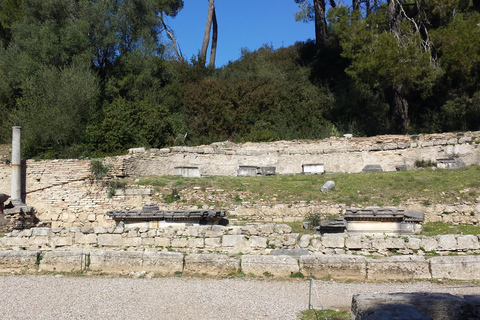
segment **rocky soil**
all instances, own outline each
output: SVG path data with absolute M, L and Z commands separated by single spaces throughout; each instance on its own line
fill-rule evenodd
M 277 281 L 262 279 L 211 279 L 189 278 L 163 278 L 141 279 L 110 277 L 71 277 L 59 275 L 15 276 L 0 276 L 0 314 L 2 319 L 198 319 L 297 319 L 298 313 L 308 307 L 309 282 L 304 280 Z M 325 308 L 333 309 L 338 308 L 349 309 L 353 294 L 364 292 L 442 292 L 454 294 L 480 294 L 480 287 L 470 283 L 443 283 L 422 282 L 400 283 L 338 283 L 330 281 L 315 281 L 312 293 L 312 302 L 316 308 L 320 308 L 319 298 Z

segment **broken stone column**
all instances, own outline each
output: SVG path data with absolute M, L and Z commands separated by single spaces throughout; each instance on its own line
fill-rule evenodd
M 35 215 L 35 211 L 34 207 L 26 205 L 22 197 L 22 172 L 21 149 L 21 126 L 14 126 L 12 129 L 12 158 L 11 165 L 12 169 L 11 184 L 11 204 L 7 206 L 4 211 L 6 223 L 7 226 L 16 229 L 21 229 L 30 228 L 34 226 L 39 222 Z
M 22 198 L 21 189 L 22 191 L 21 166 L 21 126 L 13 126 L 12 129 L 12 158 L 11 165 L 12 169 L 11 186 L 11 201 L 14 206 L 24 205 Z

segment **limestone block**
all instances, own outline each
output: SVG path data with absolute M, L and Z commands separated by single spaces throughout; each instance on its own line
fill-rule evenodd
M 190 237 L 198 237 L 199 235 L 199 227 L 197 226 L 190 226 L 192 227 L 187 227 L 185 230 L 184 235 Z
M 429 263 L 422 256 L 390 256 L 392 257 L 374 258 L 367 258 L 366 262 L 367 264 L 367 279 L 370 280 L 380 281 L 397 280 L 428 279 L 432 277 L 429 271 Z
M 83 259 L 89 259 L 84 255 L 82 259 L 83 251 L 63 251 L 55 250 L 53 251 L 46 251 L 42 253 L 42 257 L 40 261 L 39 268 L 40 271 L 59 272 L 72 272 L 76 270 L 81 270 L 82 264 Z
M 246 242 L 246 239 L 244 235 L 226 235 L 222 236 L 222 246 L 226 247 L 230 247 L 237 246 L 242 243 Z
M 45 247 L 50 245 L 49 241 L 49 237 L 45 236 L 37 236 L 35 237 L 31 237 L 29 241 L 28 240 L 29 245 L 34 247 L 35 248 L 40 248 Z M 29 238 L 24 238 L 27 239 Z
M 127 251 L 99 250 L 95 250 L 90 253 L 90 264 L 89 268 L 92 270 L 105 272 L 108 273 L 117 273 L 137 271 L 142 271 L 143 269 L 142 256 L 143 258 L 143 252 Z
M 371 241 L 368 239 L 360 235 L 355 235 L 345 238 L 345 247 L 348 249 L 352 250 L 369 249 L 371 248 Z
M 169 238 L 161 237 L 156 237 L 155 240 L 155 246 L 157 247 L 161 247 L 166 248 L 171 246 L 171 242 Z
M 249 235 L 258 235 L 259 233 L 257 229 L 252 225 L 246 225 L 248 226 L 244 226 L 241 228 L 242 234 Z
M 93 233 L 87 234 L 86 234 L 78 232 L 76 233 L 75 234 L 75 243 L 78 244 L 97 244 L 97 235 Z
M 309 275 L 311 274 L 318 279 L 327 278 L 331 278 L 337 280 L 366 280 L 366 259 L 364 256 L 350 255 L 311 255 L 309 256 L 304 256 L 300 257 L 300 271 L 305 275 Z
M 345 244 L 345 239 L 343 235 L 340 235 L 333 234 L 329 235 L 324 235 L 322 238 L 322 244 L 324 248 L 344 248 Z
M 50 242 L 50 243 L 53 248 L 67 246 L 72 246 L 74 242 L 74 236 L 73 234 L 69 234 L 65 236 L 55 236 L 51 237 Z
M 352 302 L 352 314 L 355 319 L 362 320 L 382 320 L 386 319 L 409 320 L 413 319 L 418 320 L 444 319 L 455 320 L 474 319 L 476 311 L 474 306 L 475 304 L 470 305 L 467 301 L 460 296 L 456 296 L 446 293 L 427 293 L 423 292 L 415 293 L 384 293 L 372 292 L 370 293 L 362 293 L 353 295 Z
M 183 272 L 184 256 L 182 253 L 170 252 L 160 252 L 151 251 L 143 253 L 143 263 L 142 270 L 149 272 L 153 272 L 157 274 L 165 276 L 172 275 L 178 273 Z
M 278 233 L 290 233 L 292 230 L 293 229 L 289 226 L 285 224 L 276 224 L 274 228 L 274 231 Z
M 304 234 L 306 235 L 302 235 L 302 237 L 300 239 L 299 244 L 300 248 L 307 248 L 310 244 L 310 242 L 313 238 L 313 236 L 308 234 Z
M 421 239 L 415 238 L 410 237 L 409 239 L 408 237 L 408 242 L 405 242 L 405 245 L 407 249 L 414 250 L 418 250 L 420 248 L 421 244 Z
M 268 275 L 272 275 L 278 277 L 289 277 L 293 273 L 299 272 L 299 267 L 298 260 L 295 258 L 290 256 L 253 255 L 243 255 L 241 258 L 241 268 L 243 273 L 248 274 L 252 274 L 257 276 Z
M 457 241 L 459 250 L 476 250 L 480 248 L 478 239 L 476 236 L 472 235 L 465 235 L 463 236 L 458 236 Z
M 266 248 L 267 246 L 267 238 L 258 236 L 251 236 L 250 239 L 251 247 L 254 248 Z
M 151 247 L 155 246 L 155 239 L 153 238 L 145 237 L 141 237 L 141 246 L 147 247 Z
M 128 237 L 123 239 L 123 246 L 126 247 L 140 247 L 142 244 L 142 238 L 140 237 Z
M 221 238 L 205 238 L 205 247 L 208 248 L 217 248 L 221 246 Z
M 107 233 L 107 229 L 105 227 L 97 226 L 92 228 L 94 229 L 94 233 L 98 234 L 102 234 Z
M 171 241 L 171 246 L 174 248 L 186 248 L 187 246 L 187 239 L 182 237 L 183 238 L 179 238 L 173 239 Z
M 205 246 L 204 239 L 202 238 L 189 238 L 187 241 L 187 247 L 192 248 L 204 248 Z
M 106 247 L 118 247 L 123 245 L 123 239 L 121 234 L 99 234 L 98 237 L 98 244 L 101 248 L 102 246 Z
M 480 256 L 443 256 L 441 257 L 433 257 L 429 259 L 430 266 L 432 275 L 432 278 L 438 278 L 460 280 L 480 280 Z
M 17 248 L 35 247 L 33 241 L 30 241 L 30 238 L 9 237 L 3 237 L 1 238 L 0 239 L 0 246 L 5 247 L 8 249 Z
M 51 232 L 51 229 L 49 228 L 41 227 L 37 227 L 35 228 L 31 228 L 32 230 L 32 236 L 49 236 Z
M 231 257 L 226 255 L 206 254 L 187 254 L 185 258 L 184 275 L 198 275 L 219 276 L 223 276 L 231 274 L 235 274 L 238 270 L 240 266 L 239 258 L 235 257 Z
M 438 238 L 438 250 L 450 250 L 448 251 L 456 250 L 457 248 L 457 242 L 455 236 L 452 234 L 448 234 L 450 235 L 440 235 L 436 238 Z
M 313 238 L 311 241 L 311 246 L 310 244 L 309 249 L 315 252 L 321 252 L 323 249 L 322 242 L 320 238 Z
M 258 226 L 258 231 L 263 234 L 270 234 L 274 232 L 275 225 L 271 223 L 267 224 L 263 224 Z
M 41 253 L 38 251 L 28 251 L 24 250 L 18 251 L 13 251 L 9 250 L 7 251 L 0 251 L 0 272 L 6 272 L 33 271 L 37 270 L 37 257 Z
M 429 237 L 430 238 L 425 238 L 421 239 L 420 247 L 424 249 L 426 253 L 427 252 L 437 250 L 438 245 L 438 241 L 436 239 Z

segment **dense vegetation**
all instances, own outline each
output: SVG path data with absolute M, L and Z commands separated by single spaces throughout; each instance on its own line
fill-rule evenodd
M 182 9 L 183 0 L 101 0 L 0 0 L 0 143 L 8 141 L 12 124 L 23 126 L 24 157 L 76 157 L 123 153 L 127 148 L 139 146 L 160 147 L 172 145 L 209 143 L 228 139 L 234 141 L 268 141 L 282 139 L 317 139 L 344 133 L 359 135 L 480 130 L 480 11 L 476 3 L 466 0 L 402 1 L 394 21 L 387 3 L 376 1 L 379 5 L 366 11 L 340 6 L 329 9 L 327 34 L 324 42 L 317 44 L 311 41 L 275 50 L 267 45 L 253 52 L 243 49 L 241 58 L 220 69 L 206 67 L 203 60 L 195 58 L 188 62 L 177 60 L 167 40 L 162 20 L 163 14 L 176 15 Z

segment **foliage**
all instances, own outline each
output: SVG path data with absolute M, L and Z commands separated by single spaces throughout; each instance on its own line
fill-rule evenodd
M 305 219 L 308 223 L 309 221 L 309 227 L 310 229 L 314 229 L 319 226 L 322 220 L 320 213 L 316 212 L 314 213 L 309 213 L 306 217 Z
M 428 222 L 423 224 L 422 235 L 431 236 L 441 235 L 448 234 L 455 234 L 476 235 L 480 234 L 480 226 L 476 225 L 454 225 L 446 223 L 440 222 Z
M 326 310 L 318 309 L 319 310 L 313 309 L 309 309 L 311 310 L 305 310 L 301 312 L 299 316 L 301 320 L 307 320 L 324 319 L 325 317 L 330 320 L 349 320 L 351 319 L 351 315 L 349 311 L 347 310 L 338 310 L 324 309 Z
M 327 175 L 282 175 L 259 177 L 214 177 L 188 178 L 168 176 L 156 177 L 142 177 L 138 184 L 155 186 L 161 194 L 164 189 L 171 193 L 172 187 L 181 190 L 191 190 L 195 187 L 229 190 L 224 199 L 235 199 L 236 195 L 241 196 L 242 202 L 257 203 L 296 203 L 300 201 L 329 201 L 356 206 L 365 206 L 376 205 L 383 206 L 396 205 L 417 199 L 422 200 L 426 199 L 431 203 L 454 203 L 460 200 L 474 202 L 480 191 L 480 183 L 477 178 L 480 173 L 480 166 L 476 165 L 454 170 L 441 170 L 420 169 L 388 172 L 350 173 Z M 321 187 L 328 180 L 335 180 L 335 189 L 328 193 L 323 193 L 319 191 Z M 217 205 L 228 207 L 227 203 Z
M 317 139 L 349 133 L 359 136 L 409 132 L 413 133 L 428 132 L 480 130 L 480 31 L 480 6 L 476 1 L 458 0 L 407 1 L 392 2 L 399 9 L 392 15 L 385 1 L 362 1 L 360 10 L 338 4 L 327 13 L 327 38 L 317 45 L 311 40 L 276 49 L 266 44 L 254 51 L 242 49 L 240 58 L 219 69 L 207 68 L 197 56 L 188 61 L 175 61 L 168 44 L 164 42 L 162 15 L 180 15 L 184 0 L 91 1 L 87 0 L 4 0 L 0 4 L 0 142 L 9 142 L 11 125 L 22 125 L 23 131 L 24 157 L 46 158 L 95 157 L 124 153 L 130 147 L 155 147 L 203 144 L 224 140 L 239 142 L 302 139 Z M 297 18 L 303 21 L 314 19 L 312 1 L 295 0 L 304 9 Z M 350 202 L 373 201 L 374 197 L 352 193 L 340 200 Z

